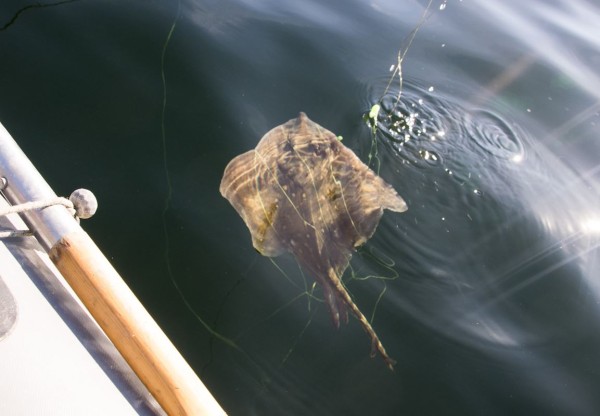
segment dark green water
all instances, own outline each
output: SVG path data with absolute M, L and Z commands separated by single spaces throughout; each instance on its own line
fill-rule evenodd
M 291 257 L 275 259 L 280 269 L 254 251 L 244 223 L 217 190 L 224 167 L 231 158 L 254 147 L 265 132 L 302 112 L 341 137 L 366 162 L 373 140 L 362 116 L 382 97 L 399 49 L 423 13 L 425 1 L 181 1 L 146 1 L 81 1 L 24 9 L 26 1 L 3 0 L 0 13 L 0 41 L 0 120 L 57 192 L 65 196 L 80 186 L 93 190 L 101 204 L 97 215 L 83 224 L 230 415 L 365 415 L 598 415 L 600 380 L 600 161 L 600 40 L 600 9 L 590 1 L 448 1 L 442 10 L 436 1 L 404 60 L 402 102 L 394 108 L 395 84 L 383 100 L 377 143 L 380 173 L 406 200 L 410 209 L 404 214 L 386 213 L 373 239 L 356 254 L 346 275 L 348 288 L 367 317 L 375 311 L 373 325 L 398 366 L 392 374 L 378 358 L 369 358 L 369 340 L 354 320 L 336 332 L 322 303 L 306 300 L 304 279 Z M 222 335 L 235 341 L 241 352 L 212 336 L 189 310 L 173 284 L 174 280 L 197 315 Z

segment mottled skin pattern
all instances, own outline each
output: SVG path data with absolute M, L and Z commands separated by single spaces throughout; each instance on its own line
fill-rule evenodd
M 389 356 L 370 324 L 355 304 L 342 284 L 341 277 L 348 265 L 353 250 L 365 242 L 372 236 L 385 209 L 400 212 L 407 210 L 406 204 L 393 188 L 361 162 L 355 154 L 338 140 L 334 134 L 310 120 L 303 112 L 298 117 L 269 131 L 254 149 L 236 157 L 227 165 L 220 187 L 221 194 L 230 201 L 250 230 L 255 248 L 263 255 L 273 257 L 290 251 L 297 260 L 316 280 L 321 286 L 335 326 L 348 320 L 348 308 L 354 313 L 372 341 L 372 354 L 378 351 L 391 369 L 394 362 Z

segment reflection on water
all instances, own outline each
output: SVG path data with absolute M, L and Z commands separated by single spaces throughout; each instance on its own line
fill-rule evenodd
M 398 104 L 393 89 L 381 99 L 376 142 L 362 117 L 381 97 L 399 49 L 423 13 L 424 0 L 330 1 L 181 0 L 181 13 L 161 63 L 162 49 L 178 9 L 174 2 L 159 0 L 133 5 L 123 2 L 70 2 L 60 6 L 30 9 L 1 32 L 0 118 L 60 193 L 85 185 L 94 190 L 104 208 L 86 226 L 230 414 L 400 414 L 595 415 L 600 407 L 600 249 L 600 100 L 598 6 L 587 0 L 517 1 L 438 1 L 403 60 L 404 87 Z M 385 215 L 373 239 L 355 255 L 345 278 L 346 286 L 398 363 L 395 374 L 368 357 L 369 343 L 355 321 L 338 331 L 333 330 L 320 294 L 291 258 L 277 259 L 277 267 L 254 252 L 243 224 L 218 193 L 219 180 L 228 159 L 251 148 L 268 129 L 296 115 L 301 110 L 338 135 L 366 162 L 375 149 L 379 172 L 407 200 L 407 213 Z M 230 348 L 206 331 L 186 308 L 168 278 L 162 232 L 164 217 L 169 237 L 169 267 L 192 308 L 217 332 L 235 341 L 244 352 Z M 160 111 L 165 91 L 165 139 L 171 190 L 165 186 Z M 0 5 L 0 22 L 9 22 L 24 2 L 10 0 Z M 172 191 L 168 212 L 163 216 L 166 194 Z
M 583 347 L 598 318 L 599 295 L 597 275 L 599 239 L 593 233 L 598 213 L 598 195 L 591 192 L 594 187 L 527 134 L 518 124 L 489 109 L 475 108 L 425 88 L 405 83 L 401 102 L 397 103 L 395 93 L 383 98 L 380 116 L 380 139 L 391 144 L 386 148 L 404 168 L 395 171 L 394 185 L 405 192 L 409 207 L 408 218 L 398 226 L 404 232 L 394 245 L 402 248 L 400 274 L 403 278 L 387 292 L 398 314 L 409 314 L 437 334 L 441 334 L 475 353 L 479 352 L 514 376 L 527 378 L 537 386 L 534 394 L 558 394 L 559 406 L 587 415 L 594 407 L 588 395 L 594 386 L 577 379 L 579 360 L 566 358 L 565 352 Z
M 572 294 L 560 313 L 580 308 L 582 299 L 579 290 L 586 277 L 573 261 L 588 249 L 579 245 L 590 241 L 582 237 L 584 223 L 576 223 L 591 208 L 569 169 L 538 146 L 514 123 L 507 122 L 489 110 L 465 108 L 451 99 L 435 95 L 422 88 L 407 85 L 402 102 L 396 106 L 394 98 L 383 100 L 383 111 L 380 117 L 382 140 L 388 139 L 395 156 L 405 167 L 396 174 L 395 185 L 408 191 L 407 201 L 413 209 L 406 214 L 414 220 L 402 221 L 405 237 L 395 243 L 411 254 L 405 261 L 414 264 L 412 268 L 400 273 L 420 279 L 418 291 L 419 297 L 405 296 L 405 290 L 397 290 L 397 302 L 404 305 L 424 323 L 463 343 L 484 343 L 521 348 L 528 345 L 553 342 L 559 318 L 547 320 L 557 305 L 536 299 L 536 309 L 526 314 L 524 292 L 540 291 L 561 281 Z M 561 224 L 560 229 L 550 225 Z

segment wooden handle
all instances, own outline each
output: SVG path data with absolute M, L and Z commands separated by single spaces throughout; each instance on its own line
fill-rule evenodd
M 226 415 L 223 410 L 122 279 L 88 235 L 81 230 L 62 237 L 50 250 L 50 257 L 66 280 L 97 322 L 150 392 L 169 415 Z

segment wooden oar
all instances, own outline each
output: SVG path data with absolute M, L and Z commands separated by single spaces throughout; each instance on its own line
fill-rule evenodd
M 72 233 L 61 238 L 49 252 L 50 257 L 66 280 L 103 330 L 141 380 L 169 415 L 222 415 L 226 414 L 144 308 L 119 275 L 87 234 L 82 231 Z
M 223 410 L 174 346 L 152 318 L 100 250 L 63 206 L 51 206 L 42 210 L 25 212 L 22 217 L 44 247 L 62 275 L 111 341 L 168 415 L 226 415 Z M 6 178 L 6 186 L 2 191 L 13 204 L 57 198 L 55 194 L 0 123 L 0 176 Z

